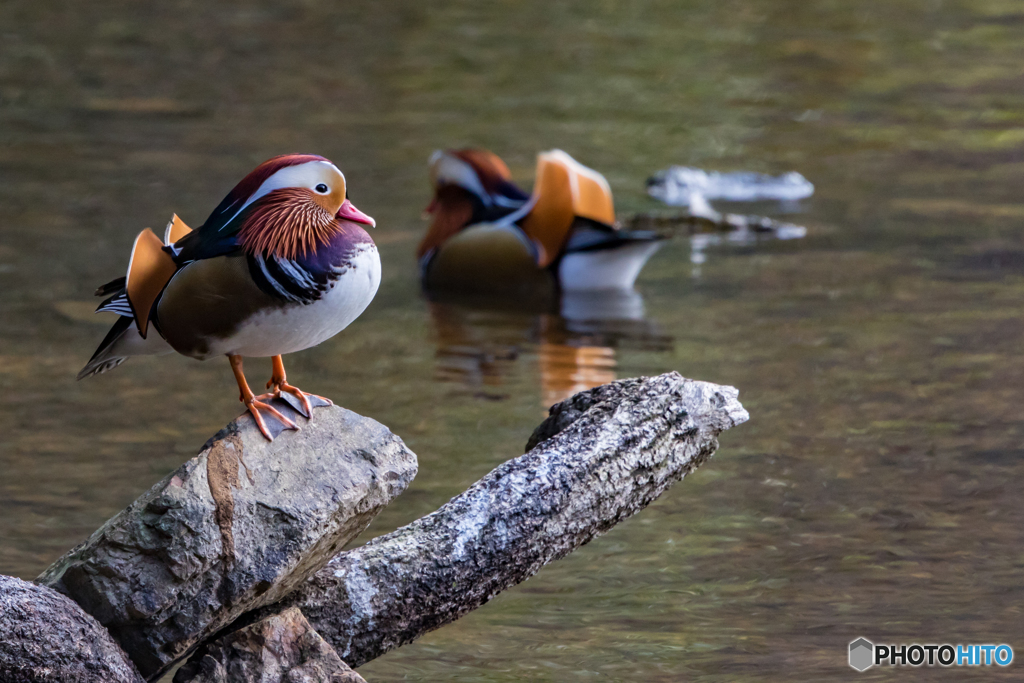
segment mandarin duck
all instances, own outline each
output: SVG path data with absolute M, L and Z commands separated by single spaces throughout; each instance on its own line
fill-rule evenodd
M 426 211 L 432 220 L 417 250 L 423 284 L 427 290 L 479 294 L 519 293 L 550 283 L 564 291 L 629 290 L 647 260 L 660 247 L 659 237 L 654 232 L 621 230 L 616 224 L 611 190 L 605 178 L 559 149 L 538 154 L 534 191 L 529 195 L 512 182 L 509 169 L 497 155 L 482 149 L 436 151 L 429 161 L 434 197 Z
M 345 329 L 368 305 L 379 287 L 381 268 L 377 247 L 362 226 L 376 223 L 348 200 L 345 176 L 331 161 L 317 155 L 291 154 L 269 159 L 246 176 L 220 203 L 202 226 L 193 231 L 175 215 L 167 226 L 162 242 L 148 227 L 135 240 L 126 275 L 100 287 L 95 294 L 109 297 L 96 309 L 121 315 L 77 378 L 107 372 L 131 356 L 176 352 L 200 360 L 226 354 L 238 385 L 241 400 L 263 434 L 273 441 L 265 416 L 287 429 L 298 429 L 295 423 L 267 402 L 273 398 L 286 398 L 304 417 L 312 418 L 312 406 L 331 403 L 288 384 L 281 356 L 315 346 Z M 247 384 L 242 367 L 243 356 L 272 358 L 271 392 L 256 396 Z

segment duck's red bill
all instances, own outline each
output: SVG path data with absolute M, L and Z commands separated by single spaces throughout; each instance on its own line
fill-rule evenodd
M 340 208 L 337 214 L 338 217 L 352 222 L 370 225 L 371 227 L 375 227 L 375 220 L 371 217 L 362 212 L 355 207 L 350 200 L 346 199 Z

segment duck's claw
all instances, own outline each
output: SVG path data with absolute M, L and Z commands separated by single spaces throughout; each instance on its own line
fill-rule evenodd
M 254 398 L 244 403 L 262 433 L 268 440 L 273 441 L 274 437 L 261 414 L 261 411 L 265 412 L 282 424 L 285 429 L 297 430 L 300 428 L 295 423 L 275 408 L 267 403 L 260 401 L 265 396 L 253 397 Z

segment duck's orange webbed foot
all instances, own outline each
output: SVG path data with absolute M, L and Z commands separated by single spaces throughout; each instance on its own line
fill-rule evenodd
M 240 399 L 254 419 L 255 423 L 262 433 L 268 440 L 273 441 L 274 437 L 267 425 L 263 415 L 264 413 L 280 422 L 286 429 L 299 430 L 299 426 L 275 408 L 262 400 L 265 396 L 255 396 L 248 386 L 242 370 L 242 356 L 230 355 L 228 356 L 240 390 Z
M 249 401 L 243 401 L 251 415 L 252 415 L 259 429 L 268 440 L 273 441 L 274 437 L 271 433 L 266 424 L 260 411 L 264 411 L 277 420 L 287 429 L 298 430 L 300 427 L 272 406 L 262 401 L 257 397 L 253 396 Z
M 312 415 L 313 402 L 311 399 L 315 400 L 317 405 L 333 405 L 333 402 L 326 398 L 305 392 L 285 382 L 279 384 L 271 380 L 266 387 L 273 390 L 256 398 L 261 399 L 279 398 L 287 402 L 306 418 L 311 419 Z M 288 394 L 295 397 L 294 401 L 287 398 L 281 394 Z
M 267 388 L 273 391 L 256 397 L 257 399 L 266 400 L 273 398 L 279 398 L 285 400 L 308 419 L 312 418 L 313 401 L 310 399 L 315 399 L 318 405 L 333 405 L 332 401 L 318 395 L 307 393 L 288 383 L 281 356 L 274 356 L 272 377 L 267 383 Z M 284 397 L 282 393 L 291 395 L 297 400 L 298 404 Z

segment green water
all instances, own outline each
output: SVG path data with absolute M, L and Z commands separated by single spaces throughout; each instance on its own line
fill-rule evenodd
M 377 299 L 353 327 L 321 346 L 287 358 L 290 380 L 391 426 L 420 457 L 420 473 L 411 488 L 375 521 L 370 533 L 383 533 L 436 508 L 521 448 L 543 415 L 547 368 L 580 347 L 592 348 L 593 378 L 667 372 L 737 386 L 752 421 L 725 434 L 715 458 L 646 511 L 469 616 L 361 668 L 368 681 L 468 681 L 889 680 L 904 672 L 875 669 L 857 675 L 846 664 L 846 643 L 860 635 L 878 642 L 1008 643 L 1023 651 L 1024 427 L 1024 230 L 1024 4 L 1009 1 L 545 2 L 33 2 L 0 3 L 0 573 L 30 578 L 180 463 L 240 410 L 228 362 L 137 358 L 103 377 L 73 381 L 110 322 L 91 313 L 93 288 L 123 271 L 132 239 L 141 227 L 161 227 L 173 211 L 196 226 L 242 174 L 273 153 L 324 153 L 345 171 L 355 205 L 375 217 L 385 276 Z M 646 176 L 675 162 L 716 170 L 801 171 L 818 189 L 794 219 L 810 229 L 805 240 L 713 249 L 695 273 L 687 240 L 676 238 L 656 254 L 637 282 L 647 310 L 644 323 L 580 332 L 556 317 L 431 307 L 419 292 L 413 255 L 429 195 L 424 164 L 432 149 L 466 144 L 492 148 L 528 187 L 536 151 L 559 146 L 609 177 L 620 214 L 659 208 L 643 191 Z M 1015 677 L 1011 669 L 913 670 L 916 680 Z M 253 380 L 269 373 L 269 363 L 252 359 L 246 367 Z

